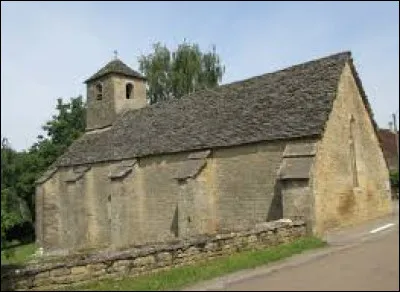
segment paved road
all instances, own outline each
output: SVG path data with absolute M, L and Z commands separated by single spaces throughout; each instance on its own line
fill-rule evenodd
M 330 254 L 329 256 L 309 262 L 293 268 L 288 268 L 272 273 L 267 276 L 260 276 L 248 279 L 235 283 L 228 284 L 225 290 L 228 291 L 238 290 L 245 291 L 251 290 L 296 291 L 326 291 L 330 290 L 353 291 L 359 290 L 364 291 L 395 290 L 399 290 L 399 244 L 398 229 L 394 232 L 390 232 L 381 238 L 370 242 L 366 242 L 358 246 L 342 251 Z
M 197 285 L 187 290 L 230 291 L 263 291 L 267 290 L 278 291 L 322 291 L 358 291 L 386 291 L 390 290 L 399 291 L 399 245 L 398 206 L 397 202 L 396 211 L 393 215 L 362 225 L 326 235 L 331 247 L 323 250 L 310 252 L 296 256 L 276 264 L 251 270 L 243 271 Z

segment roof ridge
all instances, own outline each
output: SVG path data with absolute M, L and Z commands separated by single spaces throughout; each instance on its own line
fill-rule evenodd
M 200 94 L 207 91 L 210 91 L 221 96 L 223 95 L 219 91 L 232 86 L 238 84 L 257 79 L 288 70 L 289 71 L 301 66 L 308 65 L 312 63 L 321 62 L 325 60 L 330 59 L 341 56 L 346 56 L 349 60 L 351 57 L 351 51 L 344 51 L 332 54 L 319 58 L 317 57 L 313 59 L 287 67 L 282 68 L 271 72 L 265 73 L 247 78 L 231 82 L 232 83 L 223 84 L 213 87 L 204 88 L 184 95 L 178 99 L 173 99 L 163 100 L 158 102 L 154 104 L 151 104 L 144 108 L 138 109 L 130 109 L 126 112 L 133 111 L 137 111 L 144 110 L 145 108 L 162 106 L 167 104 L 180 102 L 181 98 L 182 99 L 188 98 L 194 95 Z M 234 93 L 238 93 L 236 89 Z
M 67 154 L 58 163 L 62 166 L 109 161 L 130 157 L 141 157 L 209 148 L 230 147 L 249 143 L 321 136 L 323 132 L 337 91 L 339 79 L 344 66 L 351 56 L 350 52 L 342 52 L 288 67 L 277 71 L 216 87 L 202 89 L 182 98 L 160 102 L 140 109 L 128 111 L 118 116 L 109 131 L 90 135 L 84 135 L 82 140 L 74 142 Z
M 227 86 L 238 83 L 247 81 L 261 77 L 271 74 L 275 74 L 284 71 L 291 70 L 298 67 L 311 64 L 312 63 L 319 62 L 323 61 L 327 59 L 331 59 L 335 57 L 344 56 L 348 57 L 350 60 L 351 56 L 351 51 L 345 51 L 333 54 L 318 58 L 317 56 L 313 59 L 300 63 L 295 64 L 288 67 L 284 67 L 270 72 L 257 75 L 244 79 L 239 80 L 229 83 L 221 85 L 221 87 L 223 86 Z
M 137 78 L 142 79 L 146 79 L 146 78 L 126 64 L 121 60 L 119 58 L 115 58 L 100 68 L 97 72 L 87 79 L 86 78 L 85 83 L 95 80 L 109 74 L 119 74 L 123 75 Z

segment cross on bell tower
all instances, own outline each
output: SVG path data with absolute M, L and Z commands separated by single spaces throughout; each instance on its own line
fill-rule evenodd
M 116 50 L 113 51 L 114 55 L 114 59 L 118 59 L 118 51 Z

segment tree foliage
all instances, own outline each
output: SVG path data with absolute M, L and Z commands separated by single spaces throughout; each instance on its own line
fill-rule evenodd
M 39 135 L 37 140 L 28 151 L 24 151 L 18 152 L 13 150 L 6 137 L 2 139 L 1 152 L 1 229 L 2 242 L 15 236 L 34 236 L 31 234 L 19 234 L 13 235 L 13 229 L 27 223 L 33 224 L 35 213 L 34 197 L 35 191 L 35 182 L 46 169 L 65 151 L 68 146 L 84 132 L 86 119 L 86 106 L 81 97 L 70 98 L 70 102 L 64 103 L 62 99 L 58 99 L 56 107 L 57 113 L 41 127 L 46 132 L 46 137 Z
M 394 171 L 390 172 L 390 179 L 392 186 L 397 187 L 399 187 L 399 172 L 397 171 Z
M 217 86 L 222 79 L 225 69 L 221 62 L 219 55 L 216 52 L 216 48 L 214 45 L 212 51 L 206 52 L 202 52 L 197 44 L 191 44 L 184 41 L 175 51 L 171 52 L 166 46 L 159 43 L 154 44 L 152 53 L 139 57 L 139 70 L 147 77 L 148 87 L 148 98 L 151 104 L 158 102 L 181 97 L 186 94 L 193 93 L 194 91 Z
M 17 170 L 17 154 L 11 147 L 7 139 L 3 137 L 1 145 L 1 233 L 2 245 L 7 230 L 13 226 L 20 223 L 22 220 L 22 214 L 19 210 L 19 205 L 20 201 L 15 188 L 16 182 L 18 177 Z

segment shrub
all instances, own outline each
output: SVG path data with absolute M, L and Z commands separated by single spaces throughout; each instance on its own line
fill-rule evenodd
M 390 173 L 390 181 L 392 186 L 394 187 L 398 187 L 399 185 L 399 173 L 398 171 L 394 171 Z

